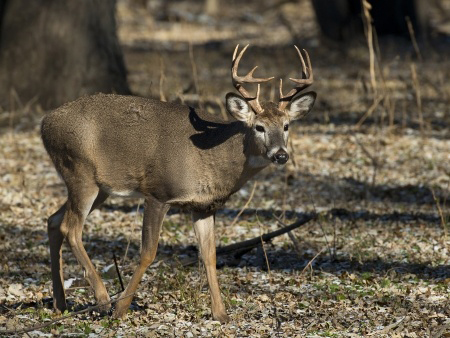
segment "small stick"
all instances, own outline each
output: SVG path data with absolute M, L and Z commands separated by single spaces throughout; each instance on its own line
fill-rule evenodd
M 288 235 L 292 242 L 293 242 L 295 251 L 300 255 L 301 251 L 301 246 L 299 241 L 295 235 L 291 230 L 290 232 L 289 230 Z M 285 227 L 287 226 L 284 222 L 284 221 L 280 219 L 280 218 L 273 214 L 272 215 L 277 221 L 281 226 Z
M 311 265 L 314 261 L 326 248 L 327 247 L 323 247 L 308 263 L 304 268 L 301 273 L 300 275 L 303 275 L 307 268 L 311 266 Z
M 220 98 L 216 98 L 215 100 L 216 104 L 220 107 L 220 111 L 223 119 L 225 120 L 223 121 L 228 121 L 229 119 L 227 114 L 226 109 Z
M 365 25 L 364 25 L 366 36 L 369 52 L 370 74 L 372 90 L 374 94 L 377 93 L 377 86 L 375 70 L 375 55 L 373 42 L 373 38 L 374 34 L 373 33 L 372 18 L 370 12 L 372 8 L 371 4 L 366 0 L 362 0 L 362 6 L 364 17 L 364 21 Z
M 405 18 L 407 25 L 409 33 L 414 49 L 419 60 L 421 62 L 423 61 L 422 57 L 415 35 L 414 29 L 411 21 L 409 16 L 406 16 Z
M 164 89 L 163 91 L 165 77 L 164 68 L 164 61 L 162 57 L 160 57 L 160 78 L 159 85 L 160 101 L 166 102 L 167 100 L 164 94 Z
M 374 101 L 371 106 L 370 106 L 366 112 L 361 118 L 355 126 L 355 129 L 358 130 L 368 117 L 370 117 L 378 106 L 384 97 L 382 94 L 374 99 Z
M 255 181 L 250 195 L 249 198 L 243 207 L 240 211 L 236 216 L 232 222 L 229 226 L 230 227 L 232 227 L 237 221 L 242 214 L 246 209 L 250 203 L 254 195 L 255 190 L 258 182 L 256 181 Z
M 415 91 L 416 102 L 418 111 L 419 123 L 421 134 L 423 138 L 424 136 L 424 121 L 422 112 L 422 108 L 421 91 L 415 64 L 411 62 L 410 68 L 411 66 L 411 72 L 412 76 L 413 84 Z
M 121 287 L 122 293 L 125 290 L 124 287 L 123 283 L 119 269 L 117 262 L 116 256 L 114 250 L 113 253 L 113 258 L 116 270 L 119 280 Z
M 257 222 L 259 226 L 260 234 L 260 238 L 262 249 L 264 254 L 267 267 L 268 271 L 269 279 L 270 284 L 271 282 L 271 275 L 270 266 L 267 254 L 262 236 L 262 224 L 259 219 L 258 215 L 256 213 Z

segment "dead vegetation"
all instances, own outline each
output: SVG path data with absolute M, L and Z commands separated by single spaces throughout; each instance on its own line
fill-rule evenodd
M 219 257 L 219 279 L 232 322 L 224 326 L 211 320 L 206 278 L 202 266 L 185 264 L 196 259 L 195 239 L 190 216 L 177 210 L 171 211 L 164 223 L 157 259 L 145 275 L 126 320 L 118 321 L 87 312 L 30 332 L 29 336 L 193 336 L 404 337 L 446 337 L 450 330 L 450 271 L 448 227 L 450 168 L 449 112 L 450 98 L 448 46 L 442 40 L 418 41 L 422 61 L 410 40 L 374 40 L 372 73 L 367 40 L 346 48 L 325 46 L 320 40 L 308 2 L 287 2 L 271 10 L 250 0 L 238 9 L 234 0 L 222 13 L 222 20 L 195 14 L 203 9 L 194 2 L 176 2 L 166 10 L 172 21 L 158 20 L 124 0 L 118 3 L 119 35 L 124 46 L 131 88 L 136 94 L 185 101 L 216 113 L 224 113 L 223 96 L 231 90 L 230 73 L 231 54 L 235 43 L 251 43 L 252 51 L 243 67 L 258 64 L 261 77 L 282 74 L 285 78 L 296 76 L 294 42 L 309 52 L 313 64 L 318 102 L 310 117 L 294 125 L 291 134 L 292 161 L 281 171 L 270 167 L 235 195 L 217 217 L 217 245 L 224 246 L 277 230 L 308 213 L 317 213 L 318 217 L 300 228 L 249 251 L 241 251 Z M 16 98 L 17 109 L 0 115 L 7 123 L 0 136 L 0 329 L 17 330 L 48 322 L 58 317 L 50 308 L 51 287 L 46 220 L 64 200 L 65 189 L 46 155 L 40 139 L 36 111 Z M 117 256 L 121 278 L 128 280 L 139 256 L 141 214 L 138 200 L 112 199 L 88 218 L 84 234 L 85 247 L 105 280 L 110 296 L 122 291 L 114 265 L 113 253 Z M 65 248 L 63 253 L 69 300 L 73 310 L 85 309 L 94 300 L 74 256 Z M 261 92 L 262 98 L 276 95 L 276 82 Z

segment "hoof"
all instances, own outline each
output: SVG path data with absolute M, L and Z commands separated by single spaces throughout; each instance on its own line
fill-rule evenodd
M 213 318 L 218 321 L 222 324 L 224 324 L 230 322 L 231 319 L 230 318 L 226 313 L 221 313 L 219 314 L 215 314 L 214 313 Z
M 126 314 L 129 307 L 130 306 L 120 306 L 120 304 L 117 304 L 116 307 L 113 312 L 113 318 L 118 319 L 122 319 Z
M 107 297 L 101 297 L 104 299 L 97 299 L 97 303 L 98 307 L 96 311 L 103 315 L 107 314 L 111 308 L 111 305 L 109 296 L 105 296 Z
M 53 308 L 57 314 L 61 314 L 65 312 L 68 308 L 66 302 L 59 302 L 59 303 L 54 300 L 53 301 Z
M 101 316 L 105 316 L 109 314 L 111 308 L 111 304 L 104 304 L 106 305 L 102 305 L 98 307 L 97 312 L 99 312 Z

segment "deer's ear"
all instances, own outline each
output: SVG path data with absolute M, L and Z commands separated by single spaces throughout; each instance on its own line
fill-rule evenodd
M 311 91 L 301 95 L 295 98 L 290 104 L 286 111 L 290 118 L 290 120 L 295 120 L 303 117 L 307 115 L 312 108 L 314 104 L 317 94 Z
M 251 124 L 254 118 L 254 113 L 250 108 L 246 100 L 240 96 L 233 93 L 228 93 L 226 96 L 226 109 L 236 120 L 244 122 L 247 124 Z

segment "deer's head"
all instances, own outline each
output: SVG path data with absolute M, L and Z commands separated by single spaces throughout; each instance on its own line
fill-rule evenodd
M 271 80 L 274 78 L 254 78 L 253 74 L 257 67 L 254 67 L 246 76 L 238 76 L 237 71 L 239 63 L 248 45 L 237 55 L 239 44 L 234 51 L 232 65 L 232 78 L 233 84 L 240 94 L 228 93 L 226 97 L 226 106 L 229 113 L 236 119 L 246 124 L 250 138 L 254 166 L 263 166 L 271 162 L 280 165 L 285 164 L 288 160 L 287 144 L 289 131 L 289 123 L 306 115 L 312 108 L 317 94 L 313 91 L 298 95 L 298 93 L 313 83 L 313 74 L 309 54 L 305 50 L 307 65 L 300 50 L 295 46 L 301 62 L 303 76 L 299 79 L 290 78 L 297 86 L 284 96 L 282 89 L 282 82 L 281 78 L 279 91 L 280 95 L 278 104 L 271 102 L 259 103 L 260 84 Z M 246 83 L 257 84 L 257 91 L 255 96 L 249 94 L 242 85 Z

